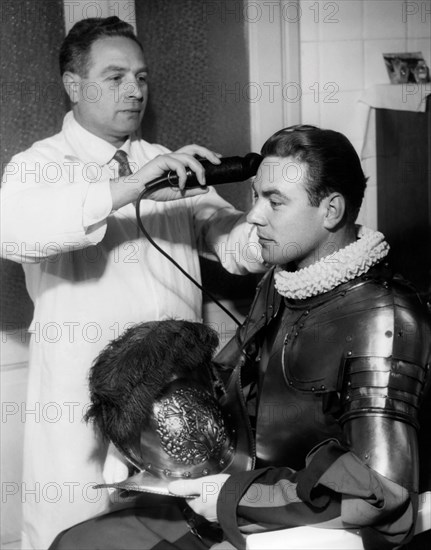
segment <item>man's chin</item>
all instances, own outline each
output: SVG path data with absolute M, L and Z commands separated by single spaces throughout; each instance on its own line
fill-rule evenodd
M 118 128 L 118 132 L 119 134 L 127 136 L 136 132 L 139 128 L 141 124 L 142 120 L 143 119 L 139 119 L 139 121 L 130 122 L 129 124 L 125 124 Z

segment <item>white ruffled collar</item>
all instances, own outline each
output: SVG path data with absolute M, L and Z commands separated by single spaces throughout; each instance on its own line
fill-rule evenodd
M 275 269 L 275 289 L 284 297 L 292 299 L 304 299 L 330 291 L 339 285 L 355 278 L 365 273 L 374 265 L 381 261 L 388 253 L 390 248 L 382 233 L 370 229 L 363 226 L 357 226 L 357 232 L 358 240 L 332 254 L 309 266 L 296 271 L 286 271 L 280 266 Z

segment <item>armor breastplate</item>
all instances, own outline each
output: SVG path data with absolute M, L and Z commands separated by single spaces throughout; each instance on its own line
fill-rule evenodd
M 355 415 L 379 414 L 415 425 L 418 407 L 426 382 L 426 366 L 430 359 L 429 321 L 425 320 L 415 301 L 410 299 L 403 288 L 401 292 L 396 283 L 391 286 L 381 280 L 366 275 L 339 286 L 336 290 L 306 300 L 286 301 L 284 311 L 266 328 L 273 332 L 272 343 L 262 348 L 260 397 L 256 428 L 257 459 L 260 465 L 270 464 L 301 468 L 305 465 L 305 457 L 312 447 L 330 437 L 342 438 L 342 424 Z M 383 360 L 390 365 L 389 372 L 379 374 L 378 369 Z M 358 373 L 351 365 L 363 362 L 367 366 Z M 396 385 L 409 389 L 402 396 L 396 395 Z M 410 377 L 413 371 L 416 379 L 400 380 L 400 373 Z M 428 348 L 424 343 L 428 338 Z M 386 391 L 394 386 L 395 390 Z
M 313 447 L 328 438 L 341 438 L 341 428 L 333 415 L 324 413 L 323 400 L 327 401 L 322 392 L 302 391 L 287 382 L 283 366 L 286 356 L 286 337 L 301 316 L 303 312 L 285 310 L 271 328 L 276 335 L 273 345 L 270 342 L 270 349 L 263 348 L 260 362 L 262 383 L 256 425 L 256 450 L 257 466 L 262 467 L 267 465 L 284 466 L 300 469 L 305 466 L 305 457 Z

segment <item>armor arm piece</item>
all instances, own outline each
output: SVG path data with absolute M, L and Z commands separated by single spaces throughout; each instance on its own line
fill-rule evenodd
M 352 346 L 350 351 L 345 351 L 344 366 L 340 380 L 342 413 L 340 419 L 346 439 L 352 449 L 369 467 L 411 491 L 417 491 L 419 471 L 418 430 L 419 426 L 418 417 L 425 396 L 429 395 L 431 352 L 431 323 L 428 313 L 418 300 L 399 283 L 391 286 L 390 300 L 376 300 L 374 307 L 373 324 L 364 327 L 356 348 Z
M 343 413 L 340 419 L 346 440 L 351 450 L 368 466 L 384 476 L 414 492 L 418 491 L 419 464 L 417 434 L 418 423 L 417 419 L 420 402 L 426 383 L 427 368 L 393 358 L 373 357 L 357 357 L 346 362 L 341 396 Z

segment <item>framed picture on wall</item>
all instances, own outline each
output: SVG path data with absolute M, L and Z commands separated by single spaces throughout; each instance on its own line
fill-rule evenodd
M 410 82 L 417 83 L 423 83 L 430 82 L 430 74 L 429 69 L 423 57 L 422 52 L 408 52 L 406 53 L 387 53 L 383 54 L 386 67 L 390 80 L 391 84 L 401 84 Z

